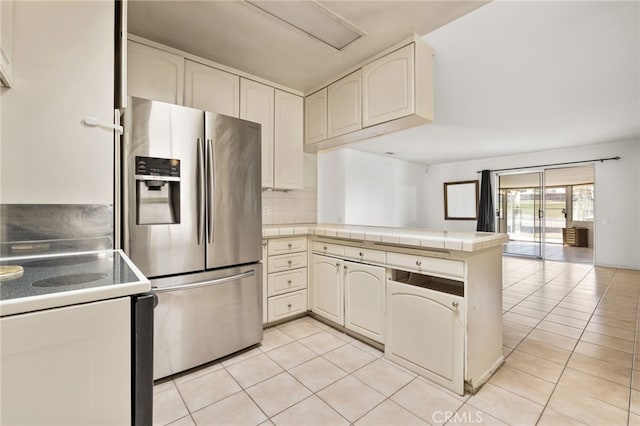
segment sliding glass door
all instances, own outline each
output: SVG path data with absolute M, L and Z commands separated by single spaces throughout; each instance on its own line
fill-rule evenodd
M 509 241 L 504 247 L 503 251 L 508 254 L 527 256 L 542 258 L 543 207 L 543 172 L 530 172 L 517 174 L 499 175 L 499 199 L 500 203 L 499 214 L 500 231 L 509 234 Z
M 533 170 L 520 173 L 504 173 L 497 176 L 498 232 L 508 234 L 510 241 L 502 247 L 505 254 L 535 257 L 544 259 L 582 263 L 593 263 L 594 179 L 593 166 L 587 166 Z M 583 235 L 579 242 L 573 238 L 568 241 L 566 235 L 578 234 Z

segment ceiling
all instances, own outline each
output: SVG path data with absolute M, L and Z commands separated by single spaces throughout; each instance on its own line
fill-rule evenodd
M 467 1 L 446 0 L 435 1 L 320 1 L 319 3 L 367 34 L 339 51 L 311 37 L 242 0 L 203 0 L 199 1 L 177 0 L 128 0 L 128 32 L 158 42 L 304 92 L 329 81 L 339 74 L 392 45 L 415 34 L 424 35 L 483 5 L 486 1 L 471 0 Z M 290 0 L 283 3 L 295 3 Z
M 631 139 L 640 140 L 640 2 L 586 1 L 494 1 L 423 37 L 435 50 L 435 118 L 433 123 L 359 143 L 354 148 L 376 153 L 396 152 L 396 157 L 425 164 L 439 164 Z
M 360 142 L 349 147 L 378 154 L 393 152 L 395 158 L 427 164 L 438 164 L 584 145 L 640 137 L 640 1 L 495 1 L 488 3 L 477 1 L 326 1 L 320 2 L 368 34 L 339 52 L 292 28 L 243 1 L 129 0 L 129 32 L 305 92 L 315 88 L 375 53 L 416 32 L 435 50 L 435 121 L 430 124 Z

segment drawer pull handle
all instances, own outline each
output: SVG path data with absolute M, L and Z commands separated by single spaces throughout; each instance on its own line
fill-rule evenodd
M 359 256 L 362 257 L 363 257 L 364 253 L 363 252 L 359 252 Z
M 416 263 L 417 266 L 421 266 L 422 262 L 419 260 L 417 260 Z
M 288 243 L 288 247 L 289 249 L 292 248 L 292 244 L 290 243 Z
M 457 301 L 453 301 L 455 302 L 452 302 L 452 305 L 454 308 L 458 308 L 459 304 Z
M 291 303 L 287 303 L 289 304 L 287 305 L 290 310 L 292 308 L 292 304 Z

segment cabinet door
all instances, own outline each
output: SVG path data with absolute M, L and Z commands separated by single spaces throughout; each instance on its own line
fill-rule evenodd
M 129 40 L 127 44 L 127 83 L 128 95 L 175 104 L 182 105 L 183 101 L 184 66 L 184 58 L 180 56 L 157 49 Z
M 343 264 L 342 260 L 314 254 L 312 257 L 312 278 L 311 282 L 312 290 L 312 295 L 311 300 L 312 306 L 311 310 L 317 314 L 340 325 L 344 325 L 344 313 L 343 280 L 342 268 Z
M 273 156 L 274 146 L 274 88 L 248 79 L 241 78 L 240 83 L 240 118 L 261 124 L 262 158 L 262 187 L 273 188 L 274 168 L 274 160 Z
M 305 98 L 305 144 L 311 144 L 327 139 L 327 88 L 323 89 L 306 97 Z
M 274 188 L 283 189 L 303 189 L 303 101 L 302 97 L 275 89 L 275 113 L 274 136 Z
M 125 425 L 131 423 L 131 339 L 130 297 L 116 299 L 0 318 L 0 340 L 2 372 L 1 378 L 0 425 L 45 425 Z
M 385 305 L 385 268 L 345 261 L 344 266 L 345 327 L 354 331 L 377 342 L 384 343 Z
M 191 61 L 185 60 L 185 94 L 184 98 L 185 106 L 230 116 L 235 117 L 239 117 L 240 80 L 239 76 Z
M 363 127 L 365 127 L 399 118 L 414 113 L 414 45 L 410 44 L 375 61 L 364 66 L 362 70 L 363 86 Z
M 391 281 L 387 282 L 387 310 L 388 320 L 385 350 L 386 357 L 458 393 L 463 395 L 464 379 L 464 299 L 450 294 Z
M 362 100 L 361 96 L 362 80 L 362 69 L 356 71 L 330 85 L 327 90 L 327 126 L 328 128 L 327 137 L 330 138 L 348 133 L 362 128 L 362 117 L 361 110 Z

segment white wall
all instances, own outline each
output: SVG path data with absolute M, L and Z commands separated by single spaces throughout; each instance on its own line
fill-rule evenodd
M 624 267 L 640 269 L 640 184 L 640 140 L 628 140 L 568 149 L 547 151 L 523 155 L 499 157 L 472 161 L 431 166 L 427 178 L 427 191 L 429 199 L 428 227 L 436 229 L 470 231 L 475 230 L 476 221 L 444 221 L 443 182 L 452 181 L 479 179 L 478 170 L 530 166 L 620 156 L 620 161 L 595 162 L 595 213 L 596 217 L 594 241 L 595 265 Z M 495 175 L 491 184 L 495 192 Z
M 113 123 L 114 65 L 114 3 L 109 1 L 80 2 L 76 1 L 17 1 L 14 5 L 13 66 L 14 85 L 1 94 L 0 203 L 47 204 L 113 204 L 113 132 L 101 129 L 84 127 L 80 121 L 86 116 L 94 116 L 108 123 Z
M 349 149 L 342 149 L 318 154 L 318 222 L 399 227 L 425 227 L 427 222 L 424 166 L 419 164 Z

